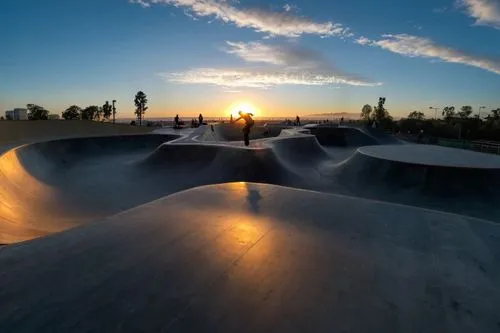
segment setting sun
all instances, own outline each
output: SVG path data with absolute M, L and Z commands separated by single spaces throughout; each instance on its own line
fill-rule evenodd
M 228 109 L 228 113 L 234 117 L 232 118 L 238 118 L 239 116 L 239 111 L 242 111 L 246 113 L 251 113 L 256 117 L 260 116 L 260 110 L 249 102 L 236 102 L 238 103 L 233 103 Z

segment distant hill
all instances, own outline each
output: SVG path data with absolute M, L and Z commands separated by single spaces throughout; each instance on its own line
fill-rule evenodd
M 361 114 L 357 113 L 353 113 L 341 112 L 339 113 L 328 113 L 308 114 L 301 116 L 303 117 L 314 117 L 321 118 L 339 118 L 343 117 L 346 119 L 359 119 Z

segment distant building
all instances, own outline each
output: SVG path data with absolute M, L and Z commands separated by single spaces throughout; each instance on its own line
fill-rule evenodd
M 6 111 L 5 114 L 6 119 L 13 120 L 28 120 L 28 113 L 27 109 L 17 108 L 13 110 Z
M 58 114 L 49 114 L 48 116 L 48 120 L 58 120 L 60 119 L 60 115 Z

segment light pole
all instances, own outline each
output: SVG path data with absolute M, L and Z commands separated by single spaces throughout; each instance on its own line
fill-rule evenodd
M 435 111 L 435 115 L 434 119 L 437 119 L 437 113 L 439 109 L 434 107 L 429 107 L 430 110 L 434 110 Z
M 481 109 L 486 109 L 486 107 L 485 106 L 481 106 L 479 107 L 478 118 L 481 119 Z
M 115 106 L 116 100 L 113 100 L 112 103 L 113 119 L 113 125 L 115 122 L 116 107 Z

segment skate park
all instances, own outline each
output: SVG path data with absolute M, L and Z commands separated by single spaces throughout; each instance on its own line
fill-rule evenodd
M 161 129 L 152 134 L 67 139 L 28 143 L 0 154 L 0 244 L 0 285 L 9 287 L 0 290 L 0 331 L 12 332 L 117 331 L 227 332 L 326 331 L 367 332 L 498 331 L 500 238 L 498 201 L 500 194 L 500 156 L 429 145 L 407 144 L 374 129 L 343 126 L 258 126 L 252 131 L 250 147 L 243 146 L 240 127 L 216 123 L 190 130 Z

